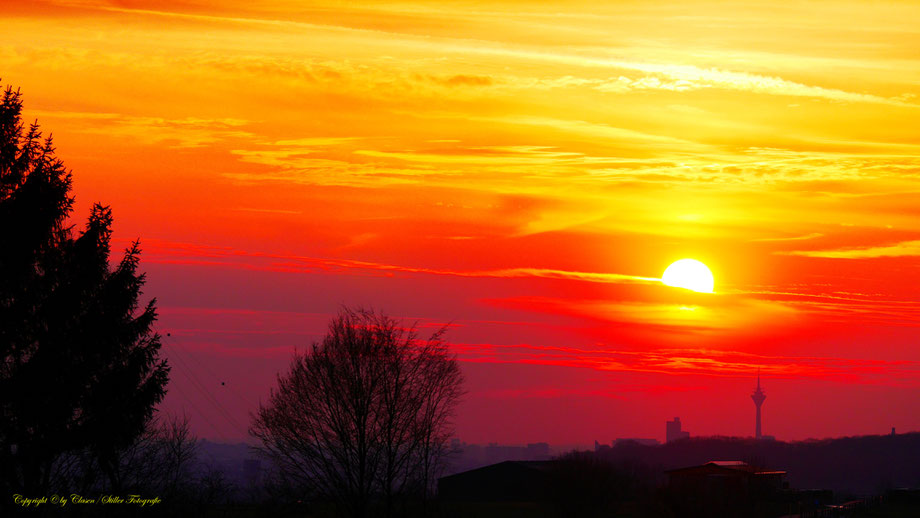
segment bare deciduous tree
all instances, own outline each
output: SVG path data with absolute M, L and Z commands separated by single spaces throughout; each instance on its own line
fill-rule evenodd
M 330 323 L 328 335 L 308 352 L 293 358 L 290 372 L 278 378 L 278 386 L 253 418 L 251 433 L 262 442 L 262 450 L 278 467 L 280 476 L 316 497 L 335 501 L 352 516 L 363 517 L 374 507 L 391 516 L 397 505 L 408 497 L 426 499 L 433 481 L 440 471 L 451 432 L 453 410 L 462 394 L 462 376 L 457 362 L 443 339 L 444 327 L 426 340 L 419 339 L 415 328 L 404 329 L 393 319 L 365 310 L 344 310 Z

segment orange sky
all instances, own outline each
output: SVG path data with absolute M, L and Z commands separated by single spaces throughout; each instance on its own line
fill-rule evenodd
M 374 2 L 374 6 L 290 1 L 255 2 L 62 0 L 3 4 L 0 79 L 25 93 L 26 115 L 54 134 L 59 154 L 73 171 L 78 219 L 95 200 L 113 205 L 119 247 L 140 236 L 149 295 L 157 296 L 173 375 L 166 408 L 188 412 L 199 435 L 219 439 L 244 438 L 247 416 L 297 348 L 321 336 L 325 323 L 342 303 L 373 306 L 428 328 L 447 322 L 468 379 L 469 394 L 458 416 L 458 435 L 468 441 L 587 443 L 631 436 L 663 438 L 664 421 L 678 415 L 692 434 L 751 435 L 753 374 L 761 367 L 767 396 L 763 431 L 783 439 L 920 429 L 920 354 L 915 347 L 920 319 L 920 143 L 915 126 L 920 112 L 920 7 L 908 2 L 727 3 L 707 2 Z M 702 260 L 715 273 L 716 294 L 694 294 L 657 283 L 667 264 L 686 256 Z

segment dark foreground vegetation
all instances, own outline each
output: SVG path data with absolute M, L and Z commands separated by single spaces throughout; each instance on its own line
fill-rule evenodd
M 774 469 L 786 471 L 790 486 L 796 488 L 816 488 L 833 490 L 835 494 L 856 496 L 880 494 L 890 489 L 905 487 L 920 487 L 920 432 L 894 435 L 864 436 L 791 442 L 730 438 L 692 438 L 658 446 L 645 446 L 635 443 L 622 444 L 601 453 L 603 457 L 614 462 L 631 461 L 654 467 L 663 479 L 664 470 L 700 464 L 713 460 L 740 460 Z
M 477 517 L 543 517 L 772 518 L 783 516 L 892 518 L 920 516 L 920 491 L 916 471 L 909 468 L 920 453 L 920 433 L 892 436 L 872 436 L 789 443 L 723 438 L 699 438 L 652 447 L 625 442 L 602 452 L 574 452 L 550 461 L 510 461 L 442 478 L 439 495 L 406 490 L 388 502 L 380 487 L 368 492 L 364 517 L 392 516 L 446 518 Z M 268 460 L 258 478 L 247 481 L 232 480 L 190 457 L 199 447 L 182 434 L 182 422 L 174 421 L 146 446 L 159 460 L 148 464 L 165 469 L 148 480 L 132 479 L 130 488 L 144 495 L 160 494 L 163 503 L 145 508 L 75 506 L 66 512 L 46 505 L 43 509 L 20 509 L 16 514 L 36 516 L 174 516 L 239 517 L 263 516 L 333 518 L 355 516 L 355 510 L 337 499 L 309 492 L 301 485 L 291 485 Z M 744 461 L 760 470 L 784 471 L 783 484 L 770 488 L 716 484 L 676 486 L 667 472 L 673 468 L 704 465 L 712 459 Z M 474 481 L 448 486 L 444 481 L 473 474 Z M 842 469 L 850 470 L 848 476 L 839 476 Z M 172 459 L 184 459 L 179 467 Z
M 178 476 L 167 457 L 173 453 L 160 449 L 168 435 L 184 431 L 184 423 L 155 418 L 155 407 L 164 397 L 170 368 L 160 354 L 160 339 L 153 327 L 156 317 L 156 300 L 141 301 L 145 277 L 137 270 L 140 252 L 137 241 L 127 248 L 120 260 L 111 261 L 112 210 L 96 203 L 79 231 L 72 222 L 71 174 L 56 156 L 50 135 L 44 138 L 37 123 L 26 126 L 21 119 L 22 99 L 20 92 L 7 86 L 0 94 L 0 346 L 0 509 L 15 506 L 16 495 L 53 497 L 56 490 L 121 492 L 129 490 L 135 481 L 164 485 L 163 494 L 179 486 L 170 483 Z
M 920 516 L 920 436 L 920 432 L 897 435 L 851 437 L 797 442 L 764 441 L 736 438 L 693 438 L 653 447 L 629 442 L 595 452 L 574 453 L 550 463 L 516 463 L 523 467 L 530 465 L 530 474 L 516 475 L 511 469 L 487 483 L 491 487 L 513 478 L 527 481 L 520 487 L 504 485 L 505 499 L 484 493 L 474 483 L 459 484 L 473 497 L 465 498 L 459 488 L 443 485 L 442 508 L 446 516 L 577 516 L 670 517 L 857 517 Z M 691 471 L 712 461 L 741 461 L 759 474 L 748 482 L 736 482 L 722 474 L 678 480 L 675 471 Z M 756 478 L 772 478 L 773 484 L 757 483 Z

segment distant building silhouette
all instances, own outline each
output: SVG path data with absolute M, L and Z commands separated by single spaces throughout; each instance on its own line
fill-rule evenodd
M 666 442 L 670 443 L 670 442 L 681 439 L 688 438 L 690 435 L 688 431 L 682 431 L 680 419 L 679 417 L 675 417 L 673 421 L 668 421 L 666 424 Z
M 652 438 L 616 438 L 613 443 L 614 447 L 620 444 L 632 442 L 642 445 L 649 446 L 655 446 L 661 444 L 659 440 Z
M 740 461 L 712 461 L 705 464 L 666 471 L 668 478 L 668 490 L 675 502 L 678 516 L 736 517 L 741 516 L 779 516 L 788 514 L 790 506 L 784 500 L 784 491 L 788 486 L 784 479 L 786 475 L 785 471 L 760 469 Z
M 756 408 L 755 431 L 755 439 L 763 439 L 762 432 L 761 407 L 766 397 L 760 386 L 760 373 L 758 369 L 757 386 L 755 391 L 751 396 Z
M 454 438 L 451 443 L 451 459 L 446 474 L 456 473 L 504 461 L 535 461 L 548 460 L 552 458 L 553 452 L 549 444 L 545 442 L 530 443 L 525 446 L 511 445 L 500 445 L 496 443 L 485 445 L 466 443 Z
M 602 444 L 595 440 L 595 452 L 601 452 L 609 450 L 612 447 L 616 447 L 619 445 L 625 445 L 629 443 L 634 443 L 645 446 L 656 446 L 662 444 L 657 439 L 643 438 L 615 438 L 610 445 L 606 444 Z
M 549 472 L 555 461 L 506 461 L 491 465 L 443 477 L 438 480 L 438 496 L 446 500 L 479 501 L 513 501 L 522 502 L 541 500 L 546 494 Z
M 715 488 L 721 490 L 749 490 L 754 486 L 768 487 L 773 490 L 783 489 L 786 471 L 760 469 L 741 461 L 711 461 L 703 465 L 669 470 L 665 471 L 669 478 L 669 486 L 673 488 L 690 489 L 697 493 Z

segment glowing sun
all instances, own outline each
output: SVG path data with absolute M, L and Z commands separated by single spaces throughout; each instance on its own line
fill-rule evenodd
M 711 271 L 706 265 L 699 261 L 692 259 L 681 259 L 668 266 L 661 279 L 663 284 L 673 287 L 677 287 L 699 292 L 712 293 L 714 286 L 714 279 Z

